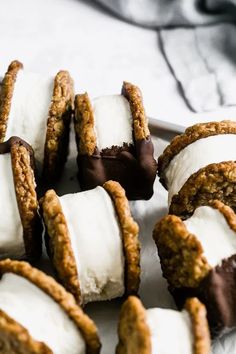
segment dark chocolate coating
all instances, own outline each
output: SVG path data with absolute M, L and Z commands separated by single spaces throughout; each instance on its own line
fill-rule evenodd
M 151 198 L 153 194 L 153 184 L 156 178 L 157 164 L 153 156 L 154 150 L 153 144 L 150 137 L 146 139 L 136 141 L 134 146 L 114 147 L 99 152 L 98 150 L 91 156 L 79 154 L 77 158 L 78 167 L 79 167 L 78 177 L 82 190 L 92 189 L 99 185 L 102 186 L 106 181 L 111 180 L 118 181 L 125 190 L 128 199 L 133 200 L 143 199 L 147 200 Z
M 182 308 L 186 299 L 194 296 L 198 297 L 200 301 L 204 303 L 207 309 L 207 314 L 212 336 L 214 337 L 222 333 L 226 329 L 228 330 L 236 328 L 236 255 L 234 255 L 229 258 L 222 261 L 222 264 L 217 266 L 211 270 L 207 276 L 205 277 L 197 288 L 193 288 L 169 289 L 173 296 L 178 307 Z
M 31 146 L 26 142 L 22 139 L 16 136 L 13 136 L 6 141 L 2 143 L 0 143 L 0 154 L 4 154 L 9 153 L 11 152 L 11 148 L 14 144 L 19 143 L 19 144 L 24 146 L 29 152 L 30 156 L 30 164 L 35 174 L 35 165 L 34 156 L 34 152 Z
M 0 154 L 10 153 L 9 152 L 11 151 L 11 147 L 16 143 L 20 143 L 21 145 L 25 146 L 32 156 L 33 152 L 33 151 L 30 145 L 20 138 L 15 136 L 13 136 L 6 141 L 2 143 L 0 143 Z

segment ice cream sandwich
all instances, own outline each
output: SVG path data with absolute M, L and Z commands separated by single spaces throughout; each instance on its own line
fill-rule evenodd
M 138 290 L 140 277 L 140 254 L 138 236 L 138 226 L 131 216 L 129 205 L 123 189 L 118 182 L 108 181 L 103 187 L 99 186 L 91 190 L 58 197 L 53 190 L 49 190 L 40 201 L 44 222 L 46 227 L 48 250 L 59 279 L 64 285 L 75 297 L 80 304 L 85 304 L 92 301 L 108 300 L 125 295 L 136 294 Z
M 134 296 L 130 296 L 124 303 L 121 309 L 118 330 L 119 341 L 116 352 L 118 354 L 158 354 L 172 353 L 177 354 L 210 354 L 210 338 L 208 325 L 206 317 L 206 310 L 203 304 L 201 304 L 197 298 L 188 299 L 185 304 L 184 308 L 181 312 L 169 309 L 153 308 L 146 310 L 140 300 Z
M 236 200 L 235 196 L 236 190 L 236 156 L 235 151 L 236 143 L 236 122 L 232 121 L 222 121 L 197 124 L 187 129 L 184 134 L 175 137 L 167 147 L 159 158 L 158 163 L 158 172 L 162 183 L 168 191 L 170 213 L 184 217 L 191 215 L 197 206 L 203 205 L 209 200 L 217 199 L 236 209 Z
M 156 243 L 162 267 L 163 275 L 168 280 L 169 288 L 179 306 L 184 303 L 185 299 L 190 296 L 197 296 L 205 305 L 207 309 L 209 323 L 213 335 L 217 335 L 236 326 L 236 308 L 235 304 L 236 288 L 236 216 L 233 210 L 218 200 L 210 202 L 206 205 L 198 207 L 191 217 L 183 221 L 179 217 L 172 215 L 168 215 L 156 224 L 153 235 Z
M 125 82 L 122 88 L 122 93 L 119 95 L 101 96 L 91 101 L 87 93 L 77 95 L 75 99 L 75 127 L 78 152 L 78 176 L 81 187 L 84 190 L 92 189 L 99 185 L 101 186 L 108 180 L 115 180 L 119 182 L 125 190 L 128 199 L 150 199 L 153 193 L 153 184 L 156 176 L 157 166 L 156 162 L 153 156 L 154 150 L 148 127 L 148 123 L 143 104 L 141 92 L 139 88 L 129 83 Z
M 31 145 L 34 150 L 37 167 L 43 176 L 44 183 L 51 184 L 60 174 L 67 157 L 69 140 L 69 129 L 72 113 L 74 96 L 72 79 L 67 71 L 59 71 L 55 77 L 51 76 L 42 76 L 38 74 L 27 72 L 19 61 L 13 61 L 10 65 L 1 83 L 0 98 L 0 142 L 6 141 L 12 136 L 18 136 Z

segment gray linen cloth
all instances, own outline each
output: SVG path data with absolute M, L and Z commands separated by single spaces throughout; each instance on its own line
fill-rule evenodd
M 232 22 L 236 20 L 236 0 L 96 0 L 101 4 L 120 17 L 136 24 L 158 28 L 161 45 L 164 55 L 180 87 L 185 102 L 192 111 L 199 112 L 216 111 L 217 109 L 236 105 L 236 25 Z
M 187 104 L 196 112 L 201 112 L 215 110 L 221 107 L 231 106 L 236 104 L 236 28 L 234 24 L 224 24 L 213 25 L 205 27 L 198 27 L 186 29 L 181 28 L 169 30 L 161 30 L 160 35 L 163 49 L 166 58 L 174 74 L 182 89 L 183 94 Z
M 236 0 L 94 0 L 101 4 L 120 17 L 128 21 L 141 25 L 151 27 L 176 26 L 200 25 L 213 23 L 221 21 L 231 21 L 236 19 Z

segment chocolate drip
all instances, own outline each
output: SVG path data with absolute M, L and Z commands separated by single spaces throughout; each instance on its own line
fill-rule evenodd
M 119 182 L 126 191 L 127 198 L 131 200 L 144 199 L 150 199 L 153 194 L 153 184 L 156 176 L 157 168 L 157 164 L 153 156 L 154 148 L 150 136 L 146 139 L 136 141 L 134 146 L 114 147 L 99 152 L 98 148 L 92 156 L 84 155 L 78 155 L 77 159 L 79 170 L 78 177 L 82 190 L 86 190 L 94 188 L 99 185 L 103 185 L 107 180 L 114 180 Z

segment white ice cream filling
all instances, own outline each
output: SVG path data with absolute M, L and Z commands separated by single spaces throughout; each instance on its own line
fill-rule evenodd
M 7 125 L 7 129 L 5 139 L 6 140 L 12 136 L 18 136 L 23 139 L 33 147 L 36 160 L 39 164 L 40 168 L 43 163 L 44 157 L 44 150 L 47 128 L 47 122 L 53 91 L 54 79 L 51 77 L 42 77 L 41 75 L 33 73 L 28 73 L 23 70 L 20 70 L 17 75 L 12 98 L 10 112 Z
M 50 348 L 54 354 L 85 354 L 86 351 L 84 339 L 76 326 L 68 316 L 61 306 L 48 295 L 38 287 L 23 277 L 12 273 L 4 273 L 0 282 L 0 309 L 13 319 L 26 328 L 34 340 L 41 341 L 45 343 Z
M 187 146 L 178 153 L 171 161 L 165 172 L 169 194 L 168 199 L 170 204 L 173 196 L 178 193 L 184 184 L 191 175 L 210 164 L 214 163 L 218 163 L 226 161 L 236 161 L 236 134 L 220 134 L 218 135 L 212 136 L 200 139 Z
M 200 242 L 203 248 L 204 254 L 209 264 L 214 267 L 222 262 L 222 260 L 236 254 L 236 233 L 231 229 L 222 213 L 218 210 L 208 206 L 201 206 L 195 210 L 194 214 L 188 219 L 184 221 L 184 223 L 188 231 L 195 235 Z
M 99 97 L 93 100 L 93 109 L 95 124 L 94 123 L 95 132 L 97 139 L 97 146 L 99 150 L 107 148 L 111 148 L 113 146 L 123 146 L 124 143 L 133 144 L 133 122 L 132 115 L 129 103 L 127 99 L 122 95 L 112 95 L 106 96 Z
M 192 333 L 192 325 L 190 316 L 187 311 L 184 310 L 180 312 L 174 310 L 157 308 L 156 308 L 146 310 L 146 320 L 150 330 L 151 334 L 151 338 L 152 354 L 168 354 L 172 353 L 177 354 L 194 354 L 193 345 L 194 339 Z
M 23 230 L 20 216 L 15 192 L 15 187 L 13 177 L 11 158 L 11 153 L 5 154 L 0 155 L 0 193 L 1 197 L 0 202 L 0 213 L 1 217 L 0 228 L 0 259 L 9 257 L 18 259 L 25 256 L 25 249 L 23 237 Z
M 82 296 L 84 303 L 92 301 L 108 300 L 120 296 L 124 295 L 124 261 L 122 235 L 115 209 L 112 200 L 106 191 L 102 187 L 98 187 L 92 190 L 63 196 L 59 198 L 69 231 L 73 251 L 76 263 Z

